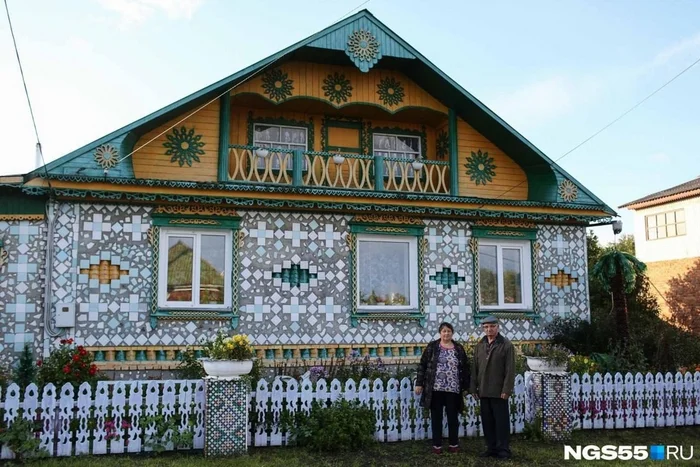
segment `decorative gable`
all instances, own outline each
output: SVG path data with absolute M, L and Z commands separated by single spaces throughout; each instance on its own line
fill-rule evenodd
M 369 16 L 360 16 L 355 20 L 333 30 L 309 43 L 308 46 L 334 50 L 344 51 L 355 66 L 361 71 L 366 73 L 384 57 L 393 57 L 409 59 L 417 58 L 405 46 L 388 34 L 385 27 Z

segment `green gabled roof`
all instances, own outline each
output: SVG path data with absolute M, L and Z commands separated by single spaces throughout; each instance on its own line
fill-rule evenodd
M 558 191 L 558 183 L 566 178 L 577 186 L 579 194 L 576 203 L 601 209 L 615 216 L 616 212 L 567 173 L 519 133 L 366 10 L 363 10 L 238 72 L 76 150 L 48 164 L 47 169 L 51 175 L 68 175 L 101 176 L 104 171 L 94 162 L 93 151 L 101 145 L 109 143 L 119 148 L 120 158 L 129 153 L 140 136 L 183 113 L 190 111 L 213 99 L 276 61 L 287 58 L 325 60 L 336 63 L 355 62 L 345 52 L 348 34 L 361 29 L 371 32 L 379 41 L 379 56 L 378 63 L 363 64 L 359 69 L 375 66 L 390 67 L 399 70 L 436 98 L 455 110 L 456 114 L 513 158 L 527 172 L 529 191 L 528 199 L 552 202 L 562 201 Z M 109 178 L 134 178 L 131 163 L 119 165 L 109 171 Z M 29 177 L 43 176 L 44 168 L 30 172 Z M 339 59 L 342 53 L 344 60 Z

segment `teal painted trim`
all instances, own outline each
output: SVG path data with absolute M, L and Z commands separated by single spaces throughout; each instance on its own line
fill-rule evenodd
M 395 206 L 378 203 L 370 204 L 347 201 L 300 201 L 287 198 L 274 200 L 212 196 L 179 195 L 107 192 L 94 190 L 54 189 L 55 193 L 60 197 L 83 200 L 89 197 L 98 200 L 104 200 L 128 202 L 156 202 L 218 204 L 247 209 L 261 208 L 266 209 L 315 209 L 328 212 L 339 212 L 351 211 L 355 212 L 402 213 L 454 218 L 458 217 L 471 218 L 528 220 L 536 222 L 561 223 L 576 225 L 585 225 L 613 220 L 605 215 L 587 215 L 522 212 L 467 208 L 456 206 L 449 208 L 437 208 L 407 205 Z M 235 190 L 248 192 L 255 191 L 272 192 L 286 194 L 308 193 L 323 195 L 345 195 L 358 197 L 362 195 L 373 198 L 390 199 L 434 200 L 434 197 L 417 197 L 397 194 L 388 192 L 357 192 L 347 193 L 341 190 L 304 190 L 286 186 L 268 190 L 260 190 L 254 185 L 237 185 Z M 28 187 L 22 190 L 28 194 L 45 195 L 48 190 L 44 188 Z M 527 206 L 526 201 L 515 204 L 502 202 L 497 204 L 513 206 Z M 470 201 L 461 198 L 458 202 L 474 204 L 474 200 Z M 455 200 L 453 197 L 445 200 Z M 579 206 L 573 209 L 583 209 Z M 444 197 L 437 197 L 442 201 Z M 478 203 L 484 201 L 476 199 Z
M 237 327 L 238 317 L 233 311 L 228 310 L 192 309 L 160 309 L 150 313 L 150 325 L 152 329 L 156 329 L 158 325 L 158 320 L 175 320 L 180 321 L 207 320 L 230 321 L 232 329 L 235 329 L 234 322 Z
M 352 327 L 357 327 L 360 321 L 417 321 L 421 327 L 425 327 L 425 321 L 426 319 L 424 314 L 416 310 L 411 310 L 399 313 L 395 312 L 391 313 L 388 312 L 384 313 L 379 312 L 375 313 L 365 313 L 359 312 L 350 316 L 351 324 Z
M 292 157 L 292 171 L 293 185 L 296 187 L 301 187 L 303 184 L 302 172 L 303 164 L 303 151 L 299 150 L 294 150 Z
M 359 150 L 361 154 L 363 150 L 362 144 L 363 140 L 364 125 L 361 118 L 349 117 L 343 117 L 339 116 L 335 117 L 330 117 L 326 116 L 322 119 L 321 126 L 321 151 L 332 152 L 333 150 L 338 151 L 342 151 L 353 152 Z M 346 128 L 359 130 L 358 148 L 344 147 L 335 147 L 331 148 L 329 145 L 328 128 Z
M 378 155 L 374 155 L 374 189 L 379 192 L 384 191 L 384 166 L 385 168 L 384 160 L 384 156 Z
M 402 236 L 415 236 L 420 237 L 424 236 L 425 227 L 417 227 L 413 225 L 381 224 L 367 224 L 349 223 L 351 233 L 368 234 L 395 235 Z
M 23 192 L 20 186 L 15 186 L 11 187 L 0 187 L 0 215 L 43 215 L 46 211 L 46 202 L 48 199 L 44 196 L 39 197 L 30 195 Z
M 269 98 L 263 94 L 256 92 L 246 91 L 235 94 L 234 97 L 239 96 L 256 96 L 268 103 L 276 105 L 296 100 L 307 100 L 327 104 L 330 110 L 341 110 L 355 106 L 362 107 L 373 107 L 384 111 L 391 115 L 395 115 L 405 110 L 418 110 L 432 112 L 441 115 L 447 115 L 446 113 L 434 108 L 430 107 L 411 105 L 407 105 L 392 109 L 383 105 L 371 102 L 350 102 L 342 104 L 336 104 L 331 102 L 325 98 L 321 98 L 313 96 L 301 95 L 289 96 L 283 101 L 278 102 Z M 334 118 L 338 118 L 336 115 Z
M 220 98 L 220 109 L 219 148 L 218 171 L 218 182 L 224 182 L 228 181 L 229 163 L 230 126 L 230 114 L 231 100 L 230 93 L 227 93 Z
M 149 320 L 151 328 L 155 331 L 159 320 L 179 320 L 183 321 L 204 319 L 209 320 L 229 320 L 231 329 L 236 329 L 239 324 L 239 295 L 240 259 L 239 249 L 241 230 L 239 230 L 240 218 L 220 218 L 201 216 L 165 216 L 153 213 L 152 220 L 153 226 L 149 236 L 151 244 L 151 266 L 150 309 Z M 220 229 L 224 228 L 234 230 L 232 235 L 231 308 L 213 310 L 209 309 L 170 309 L 159 307 L 158 300 L 160 261 L 160 230 L 163 226 L 190 228 L 215 228 Z M 187 224 L 171 225 L 168 220 L 214 219 L 223 223 L 223 225 L 193 225 Z
M 459 196 L 459 168 L 457 134 L 457 117 L 455 111 L 450 107 L 448 117 L 449 156 L 450 168 L 450 192 L 451 196 L 455 197 Z
M 162 216 L 154 213 L 152 220 L 152 225 L 160 227 L 176 227 L 202 229 L 225 229 L 238 230 L 240 227 L 240 218 L 225 218 L 210 216 Z
M 476 238 L 494 238 L 501 239 L 524 240 L 535 240 L 537 235 L 537 229 L 525 229 L 502 227 L 480 227 L 476 226 L 472 228 L 472 236 Z

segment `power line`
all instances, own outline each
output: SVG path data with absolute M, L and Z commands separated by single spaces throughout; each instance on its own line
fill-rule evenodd
M 183 118 L 179 120 L 144 143 L 117 161 L 118 163 L 128 158 L 161 136 L 196 114 L 220 98 L 261 73 L 270 66 L 277 62 L 274 60 L 268 63 L 245 78 L 216 96 Z M 372 0 L 365 0 L 365 1 L 352 9 L 343 15 L 328 26 L 329 27 L 341 20 L 356 10 L 370 2 Z
M 652 97 L 700 62 L 700 57 L 698 59 L 678 73 L 673 77 L 634 105 L 610 122 L 587 138 L 578 144 L 558 158 L 554 162 L 558 162 L 588 142 L 613 125 L 640 106 Z M 499 199 L 506 194 L 523 184 L 527 180 L 523 180 L 501 194 L 495 199 Z M 480 205 L 477 209 L 482 209 L 488 202 Z
M 36 138 L 36 150 L 40 156 L 45 170 L 46 176 L 48 180 L 48 172 L 42 149 L 33 109 L 30 98 L 22 65 L 14 32 L 8 5 L 7 0 L 4 0 L 4 3 L 10 31 L 16 56 L 27 101 Z M 49 190 L 51 190 L 51 185 L 50 181 L 48 181 Z

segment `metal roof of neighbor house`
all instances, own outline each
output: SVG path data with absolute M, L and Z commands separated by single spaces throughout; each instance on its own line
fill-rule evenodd
M 697 196 L 700 196 L 700 177 L 696 177 L 695 179 L 682 183 L 678 185 L 643 197 L 619 206 L 621 208 L 628 208 L 632 209 L 663 204 L 670 202 Z

